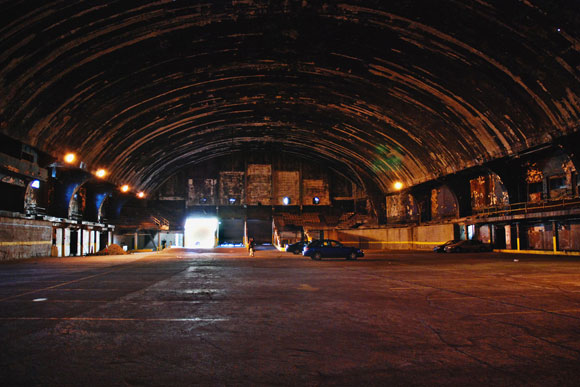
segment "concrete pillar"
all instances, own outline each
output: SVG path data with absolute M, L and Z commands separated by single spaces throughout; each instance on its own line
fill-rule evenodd
M 56 231 L 56 237 L 55 235 L 56 245 L 58 250 L 57 255 L 59 257 L 63 257 L 64 247 L 64 236 L 63 228 L 57 228 Z
M 90 249 L 90 231 L 85 229 L 85 230 L 82 231 L 83 233 L 84 244 L 83 255 L 85 255 L 89 253 Z
M 65 228 L 64 231 L 64 256 L 70 256 L 70 241 L 71 237 L 70 228 Z
M 138 250 L 139 237 L 138 232 L 137 230 L 134 235 L 134 250 Z
M 518 223 L 516 223 L 516 235 L 517 249 L 519 252 L 520 248 L 520 239 L 521 241 L 520 232 L 521 232 L 520 228 L 520 224 Z

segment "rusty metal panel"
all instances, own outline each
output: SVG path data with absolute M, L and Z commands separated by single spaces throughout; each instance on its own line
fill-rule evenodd
M 272 166 L 269 164 L 249 164 L 247 168 L 247 204 L 254 205 L 258 204 L 269 205 L 271 204 L 272 192 Z
M 448 187 L 444 186 L 437 189 L 433 189 L 431 193 L 431 211 L 432 219 L 438 219 L 443 218 L 454 217 L 458 216 L 458 205 L 455 196 Z
M 322 179 L 303 179 L 303 205 L 312 205 L 314 196 L 320 199 L 319 205 L 330 205 L 330 199 L 328 183 Z
M 551 225 L 538 224 L 528 227 L 527 232 L 529 248 L 535 250 L 553 250 L 553 233 Z
M 507 205 L 509 202 L 509 197 L 507 192 L 503 186 L 500 178 L 495 174 L 490 174 L 488 175 L 483 175 L 471 180 L 470 181 L 471 198 L 472 208 L 476 210 L 494 206 Z
M 391 221 L 414 220 L 418 219 L 418 208 L 416 204 L 412 195 L 406 194 L 400 193 L 402 194 L 387 196 L 386 200 L 387 216 L 390 222 Z
M 220 183 L 219 200 L 219 204 L 225 205 L 234 204 L 244 204 L 244 172 L 229 171 L 225 172 L 223 170 L 220 174 Z M 230 199 L 235 199 L 235 203 L 230 203 Z

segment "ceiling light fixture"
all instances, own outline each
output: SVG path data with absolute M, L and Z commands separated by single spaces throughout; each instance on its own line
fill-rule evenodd
M 66 153 L 64 157 L 64 161 L 68 164 L 72 164 L 76 160 L 76 156 L 74 153 L 70 152 L 68 153 Z
M 105 169 L 101 168 L 95 172 L 95 175 L 99 178 L 103 178 L 107 175 L 107 171 Z

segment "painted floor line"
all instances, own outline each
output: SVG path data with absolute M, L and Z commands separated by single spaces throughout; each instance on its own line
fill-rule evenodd
M 39 292 L 53 289 L 57 288 L 82 281 L 115 272 L 127 269 L 131 267 L 125 264 L 121 264 L 120 267 L 116 267 L 113 269 L 105 272 L 92 275 L 80 278 L 70 281 L 48 287 L 27 292 L 7 297 L 0 299 L 0 302 L 6 301 L 12 299 L 31 294 Z M 130 263 L 132 263 L 146 257 L 141 257 Z

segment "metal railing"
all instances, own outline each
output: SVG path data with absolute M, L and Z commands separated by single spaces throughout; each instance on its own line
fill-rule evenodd
M 160 230 L 169 230 L 170 223 L 167 219 L 160 216 L 156 217 L 157 216 L 151 216 L 152 219 L 157 226 Z
M 580 198 L 577 197 L 573 198 L 551 199 L 534 202 L 525 202 L 506 204 L 496 206 L 492 206 L 483 208 L 473 209 L 473 215 L 478 216 L 484 216 L 488 217 L 495 216 L 506 216 L 520 214 L 525 214 L 549 211 L 560 210 L 572 207 L 580 207 Z

